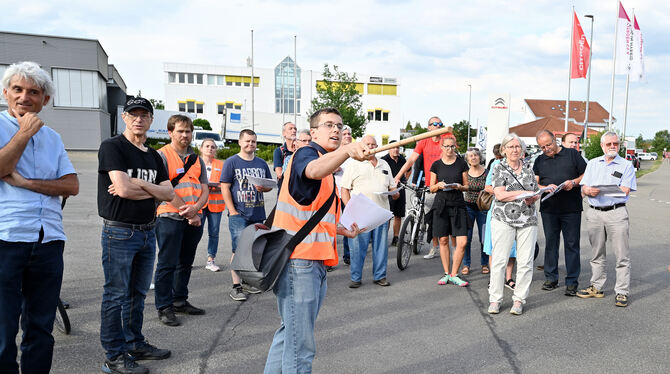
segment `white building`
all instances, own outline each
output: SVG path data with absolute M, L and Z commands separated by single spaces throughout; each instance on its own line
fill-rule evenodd
M 178 63 L 165 63 L 165 109 L 194 113 L 200 118 L 208 119 L 214 131 L 225 132 L 225 139 L 237 140 L 241 128 L 252 128 L 252 72 L 249 66 L 239 67 Z M 294 62 L 289 56 L 273 68 L 262 68 L 254 67 L 253 76 L 253 128 L 257 134 L 259 142 L 282 143 L 281 130 L 282 124 L 289 121 L 293 122 L 295 117 L 294 105 L 297 113 L 296 125 L 300 129 L 309 127 L 307 113 L 323 79 L 322 73 L 311 70 L 302 70 L 298 65 L 294 79 Z M 402 123 L 397 78 L 357 74 L 357 89 L 362 95 L 363 111 L 367 112 L 368 120 L 366 133 L 374 135 L 380 145 L 391 140 L 398 140 Z M 296 89 L 294 104 L 294 80 Z

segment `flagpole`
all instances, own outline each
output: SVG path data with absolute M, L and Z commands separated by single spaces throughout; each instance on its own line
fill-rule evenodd
M 588 136 L 588 124 L 589 110 L 590 88 L 590 83 L 592 67 L 593 35 L 594 19 L 594 15 L 585 15 L 584 17 L 591 19 L 591 27 L 589 57 L 589 64 L 587 82 L 587 93 L 585 110 L 584 127 L 584 137 L 583 141 L 585 146 L 587 144 Z
M 254 115 L 255 110 L 254 103 L 255 105 L 254 96 L 254 69 L 253 36 L 253 28 L 251 31 L 251 113 L 252 131 L 254 131 L 255 125 L 255 121 Z
M 622 143 L 625 150 L 624 152 L 627 152 L 626 141 L 626 137 L 625 139 L 626 133 L 627 116 L 628 106 L 629 89 L 630 75 L 630 69 L 628 69 L 627 77 L 626 82 L 625 99 L 624 116 L 623 120 L 622 139 Z M 635 16 L 635 10 L 633 7 L 633 19 Z
M 570 96 L 570 92 L 572 69 L 572 52 L 573 48 L 574 28 L 574 19 L 575 15 L 574 6 L 573 7 L 573 13 L 571 16 L 571 28 L 570 45 L 569 62 L 568 83 L 567 96 L 565 108 L 565 117 L 564 132 L 568 132 L 568 119 L 570 111 L 570 106 L 569 102 Z
M 293 93 L 294 115 L 294 125 L 298 127 L 297 118 L 297 95 L 296 97 L 297 89 L 297 35 L 294 35 L 294 67 L 293 71 L 294 79 Z
M 615 82 L 616 60 L 617 41 L 618 33 L 619 8 L 621 7 L 620 0 L 617 5 L 615 28 L 614 48 L 613 57 L 613 65 L 611 83 L 611 89 L 610 106 L 608 122 L 608 130 L 611 130 L 612 126 L 612 115 L 614 99 L 614 86 Z

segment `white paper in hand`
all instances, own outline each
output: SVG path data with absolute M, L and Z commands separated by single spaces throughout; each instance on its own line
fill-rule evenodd
M 356 223 L 359 228 L 368 232 L 376 228 L 391 219 L 393 215 L 391 211 L 384 209 L 362 194 L 356 194 L 349 200 L 343 213 L 340 218 L 340 222 L 346 229 L 350 230 L 353 223 Z
M 389 191 L 377 192 L 373 192 L 377 195 L 386 196 L 392 196 L 399 192 L 399 189 L 394 189 L 396 190 Z
M 269 188 L 273 188 L 271 189 L 277 188 L 277 183 L 275 180 L 271 179 L 255 177 L 251 176 L 247 176 L 248 182 L 256 186 L 264 187 Z

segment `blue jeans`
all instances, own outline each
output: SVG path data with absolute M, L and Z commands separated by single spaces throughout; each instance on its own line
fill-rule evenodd
M 20 321 L 23 332 L 21 344 L 21 372 L 26 373 L 49 373 L 51 366 L 54 340 L 51 334 L 62 281 L 64 241 L 53 241 L 46 243 L 10 242 L 0 241 L 0 373 L 18 374 L 16 338 Z
M 208 235 L 208 256 L 215 259 L 218 249 L 219 235 L 222 212 L 210 212 L 208 208 L 204 208 L 203 211 L 203 220 L 202 224 L 204 225 L 205 221 L 207 221 Z
M 581 212 L 560 214 L 556 214 L 541 212 L 546 244 L 545 250 L 544 267 L 545 280 L 550 281 L 558 281 L 559 277 L 558 270 L 558 264 L 560 240 L 560 233 L 563 233 L 566 274 L 565 282 L 566 286 L 572 285 L 577 286 L 581 268 L 580 259 L 580 236 Z
M 321 261 L 297 259 L 291 259 L 280 276 L 273 290 L 277 298 L 278 309 L 281 320 L 281 325 L 275 334 L 268 355 L 264 372 L 266 374 L 311 373 L 313 360 L 316 352 L 316 346 L 314 334 L 315 323 L 321 306 L 326 295 L 327 287 L 326 268 Z
M 243 216 L 239 214 L 228 216 L 228 223 L 229 229 L 231 236 L 232 253 L 235 253 L 237 245 L 238 240 L 241 233 L 247 226 L 258 223 L 262 223 L 264 220 L 258 221 L 252 221 L 247 219 Z
M 350 269 L 352 281 L 360 282 L 362 278 L 362 272 L 367 251 L 368 246 L 371 240 L 372 242 L 373 278 L 375 281 L 386 277 L 388 257 L 388 243 L 387 239 L 388 231 L 388 222 L 385 223 L 371 231 L 358 234 L 355 238 L 349 238 L 351 251 L 351 262 Z
M 144 337 L 142 333 L 144 304 L 151 281 L 155 256 L 155 234 L 153 230 L 142 231 L 125 228 L 103 225 L 101 237 L 102 251 L 102 263 L 105 280 L 102 299 L 100 337 L 102 346 L 108 359 L 112 359 L 122 353 L 132 349 L 132 344 L 144 342 Z
M 187 220 L 176 220 L 158 216 L 156 226 L 156 234 L 159 250 L 155 278 L 155 303 L 158 310 L 164 309 L 170 306 L 175 302 L 182 302 L 188 299 L 188 285 L 196 250 L 203 233 L 203 226 L 190 226 Z
M 487 211 L 481 211 L 466 204 L 466 209 L 469 219 L 474 224 L 468 230 L 468 238 L 462 265 L 470 267 L 471 263 L 471 247 L 474 228 L 475 223 L 477 226 L 481 247 L 480 261 L 482 266 L 488 266 L 488 255 L 484 251 L 483 239 L 484 235 L 483 228 L 486 222 Z

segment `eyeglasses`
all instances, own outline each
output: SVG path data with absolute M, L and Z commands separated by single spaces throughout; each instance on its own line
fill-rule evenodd
M 441 122 L 435 122 L 428 124 L 431 126 L 439 127 L 443 127 L 445 125 Z
M 456 145 L 442 145 L 442 148 L 449 149 L 455 149 L 456 147 Z
M 603 144 L 607 147 L 611 147 L 614 146 L 618 147 L 620 144 L 619 142 L 610 142 L 609 143 L 605 143 Z
M 518 145 L 514 145 L 512 146 L 508 146 L 504 147 L 507 149 L 514 150 L 520 150 L 522 147 Z
M 317 125 L 316 127 L 324 126 L 325 127 L 329 129 L 327 130 L 333 130 L 334 127 L 337 127 L 338 130 L 343 130 L 341 129 L 345 126 L 341 123 L 325 122 L 325 123 Z
M 308 143 L 312 140 L 306 139 L 296 139 L 296 141 L 303 143 Z
M 143 120 L 147 120 L 153 117 L 152 116 L 150 113 L 146 113 L 136 114 L 130 112 L 126 112 L 126 113 L 130 118 L 134 120 L 138 118 L 142 119 Z

